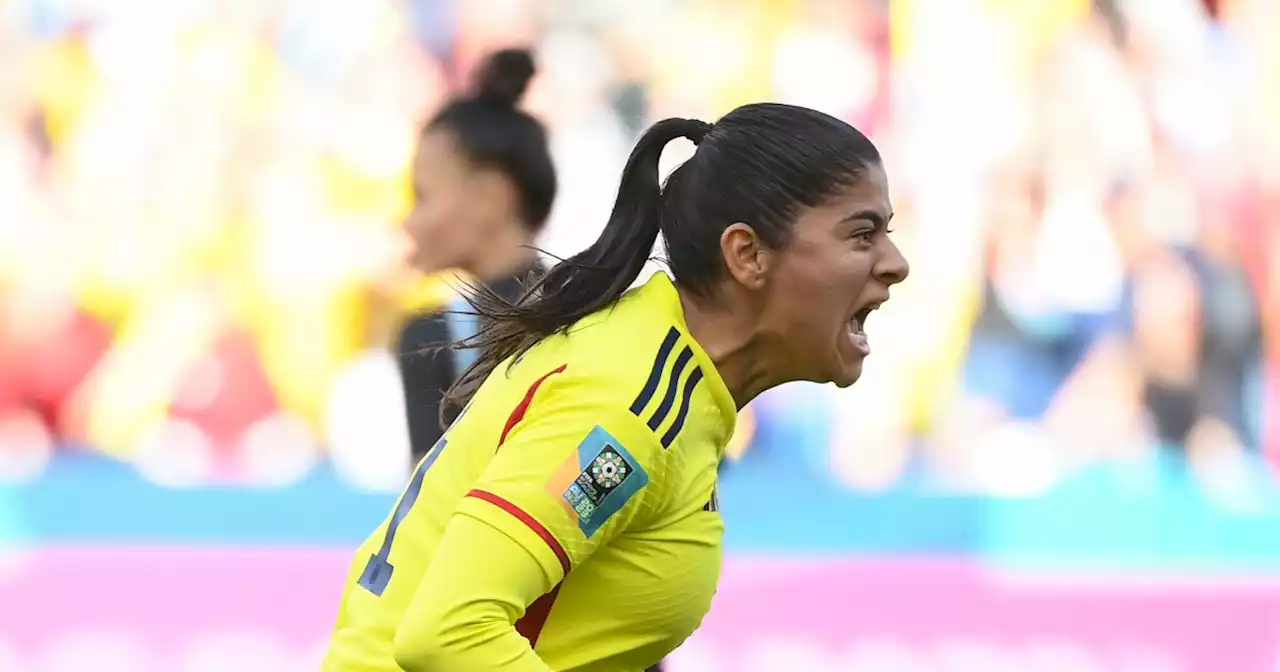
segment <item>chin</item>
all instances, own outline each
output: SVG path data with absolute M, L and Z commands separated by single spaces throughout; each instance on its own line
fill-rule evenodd
M 850 387 L 860 379 L 862 372 L 862 363 L 858 362 L 850 366 L 844 367 L 837 373 L 830 377 L 830 382 L 842 389 Z
M 850 387 L 856 383 L 860 378 L 860 374 L 856 374 L 852 375 L 847 375 L 832 381 L 835 386 L 841 389 L 845 389 Z

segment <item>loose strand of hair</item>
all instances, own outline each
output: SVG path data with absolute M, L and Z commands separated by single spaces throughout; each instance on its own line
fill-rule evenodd
M 631 286 L 650 257 L 662 227 L 664 205 L 658 164 L 664 147 L 676 137 L 699 137 L 706 132 L 706 124 L 693 120 L 674 118 L 655 123 L 640 139 L 624 167 L 612 213 L 597 241 L 581 252 L 559 262 L 526 288 L 517 301 L 509 302 L 481 283 L 471 283 L 468 299 L 481 324 L 473 337 L 449 347 L 476 348 L 480 354 L 446 391 L 440 412 L 466 402 L 503 361 L 514 361 L 545 338 L 564 332 L 579 320 L 617 301 Z

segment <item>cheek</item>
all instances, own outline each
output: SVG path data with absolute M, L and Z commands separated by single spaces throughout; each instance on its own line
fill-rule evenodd
M 797 260 L 786 273 L 784 281 L 779 283 L 779 295 L 774 300 L 785 312 L 798 340 L 813 341 L 827 339 L 834 325 L 843 323 L 853 302 L 861 290 L 860 283 L 856 281 L 847 261 L 841 264 L 832 259 L 814 258 L 807 260 Z
M 452 199 L 442 199 L 433 203 L 431 207 L 424 209 L 421 216 L 420 224 L 421 236 L 424 241 L 434 245 L 445 246 L 452 244 L 457 237 L 459 230 L 465 223 L 461 219 L 465 212 L 461 211 Z

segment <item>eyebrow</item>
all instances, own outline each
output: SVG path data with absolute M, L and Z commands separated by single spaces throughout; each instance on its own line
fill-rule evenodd
M 867 220 L 873 223 L 876 228 L 885 228 L 893 217 L 895 213 L 889 213 L 886 217 L 881 211 L 873 209 L 868 209 L 855 212 L 843 218 L 842 222 L 849 222 L 859 220 Z

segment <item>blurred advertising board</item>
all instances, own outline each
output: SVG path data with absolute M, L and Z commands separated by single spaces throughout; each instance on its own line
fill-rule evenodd
M 672 672 L 1275 672 L 1280 669 L 1280 518 L 1270 506 L 1244 513 L 1214 510 L 1193 494 L 1169 486 L 1127 495 L 1099 480 L 1023 501 L 913 493 L 857 495 L 778 469 L 743 468 L 722 475 L 721 500 L 727 527 L 727 557 L 719 593 L 704 626 L 672 660 Z M 55 465 L 36 481 L 0 488 L 0 672 L 179 672 L 315 670 L 332 621 L 352 548 L 391 507 L 392 494 L 353 491 L 323 472 L 289 488 L 168 489 L 146 482 L 115 464 L 70 462 Z
M 1216 580 L 1183 576 L 1046 574 L 992 568 L 957 559 L 774 559 L 737 557 L 728 559 L 715 606 L 700 632 L 672 659 L 672 672 L 1271 672 L 1280 662 L 1280 580 L 1263 578 Z M 316 670 L 350 553 L 338 550 L 63 546 L 8 554 L 0 584 L 0 669 L 30 672 L 65 672 L 92 669 L 101 672 L 298 672 Z

